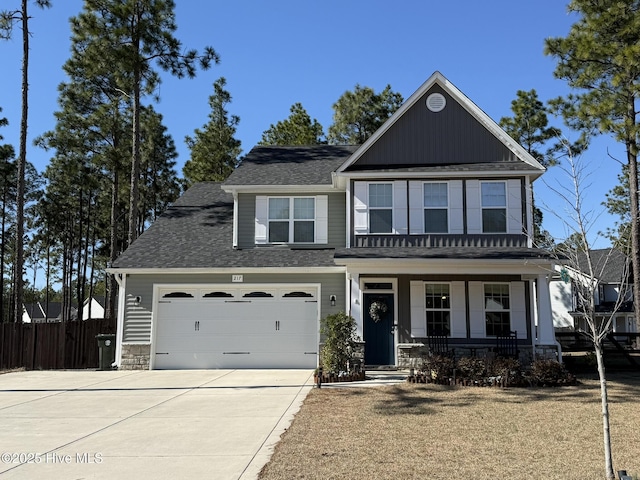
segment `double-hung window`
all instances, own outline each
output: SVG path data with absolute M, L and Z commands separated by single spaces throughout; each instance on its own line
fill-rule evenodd
M 449 204 L 448 197 L 448 184 L 443 182 L 430 182 L 424 184 L 423 188 L 424 210 L 424 233 L 448 233 L 448 208 Z
M 506 219 L 507 207 L 506 186 L 505 182 L 497 181 L 499 182 L 481 182 L 481 189 L 482 215 L 482 228 L 484 233 L 507 233 L 507 223 Z
M 450 335 L 451 300 L 449 284 L 425 283 L 425 297 L 426 317 L 427 335 Z
M 391 183 L 371 183 L 368 190 L 369 204 L 369 233 L 392 233 L 393 229 L 393 187 Z
M 511 331 L 510 297 L 508 284 L 484 284 L 484 304 L 486 324 L 486 336 L 496 336 L 504 334 Z
M 315 198 L 301 197 L 272 197 L 268 199 L 268 243 L 313 243 L 315 240 Z

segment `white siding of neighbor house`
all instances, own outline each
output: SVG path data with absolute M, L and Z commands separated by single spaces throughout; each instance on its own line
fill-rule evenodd
M 552 314 L 553 318 L 554 328 L 565 330 L 573 330 L 574 326 L 573 318 L 569 313 L 573 308 L 573 303 L 571 283 L 553 279 L 549 284 Z

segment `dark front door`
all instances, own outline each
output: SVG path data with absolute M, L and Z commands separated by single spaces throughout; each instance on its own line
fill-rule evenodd
M 364 319 L 365 365 L 390 365 L 394 364 L 394 334 L 393 330 L 394 326 L 394 294 L 390 294 L 364 293 Z

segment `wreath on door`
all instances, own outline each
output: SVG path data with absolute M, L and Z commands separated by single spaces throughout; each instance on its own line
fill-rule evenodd
M 373 321 L 377 323 L 383 318 L 388 309 L 387 305 L 381 301 L 377 300 L 372 302 L 369 308 L 369 314 Z

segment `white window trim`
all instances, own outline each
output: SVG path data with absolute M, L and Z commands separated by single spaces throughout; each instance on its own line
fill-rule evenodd
M 369 212 L 373 211 L 374 210 L 391 210 L 391 232 L 371 232 L 371 217 L 370 212 L 368 218 L 368 222 L 367 229 L 368 233 L 376 235 L 390 235 L 395 233 L 394 228 L 395 205 L 394 198 L 394 182 L 390 181 L 382 181 L 378 182 L 371 182 L 367 183 L 367 204 Z M 391 185 L 391 207 L 372 207 L 371 202 L 370 189 L 372 185 Z
M 329 197 L 326 195 L 257 195 L 255 202 L 256 207 L 255 216 L 255 245 L 302 245 L 325 244 L 329 243 L 328 232 L 328 228 L 329 220 L 328 216 L 329 204 Z M 302 221 L 314 221 L 314 239 L 310 242 L 269 242 L 269 200 L 272 198 L 284 198 L 289 199 L 290 204 L 289 213 L 289 219 L 273 219 L 273 221 L 285 221 L 289 222 L 289 239 L 293 240 L 293 224 L 295 220 L 293 217 L 293 200 L 297 198 L 310 198 L 314 199 L 314 218 L 308 220 L 298 219 Z
M 269 196 L 267 199 L 267 242 L 271 244 L 312 244 L 316 242 L 317 234 L 317 198 L 314 196 Z M 271 219 L 269 216 L 269 203 L 271 199 L 289 199 L 289 219 Z M 309 242 L 295 242 L 294 235 L 294 229 L 295 221 L 313 222 L 314 230 L 314 239 Z M 313 219 L 294 219 L 294 207 L 296 199 L 309 199 L 313 200 L 314 208 L 314 215 Z M 288 235 L 288 241 L 282 242 L 268 242 L 271 222 L 285 222 L 286 220 L 289 224 Z
M 422 183 L 422 203 L 423 225 L 423 234 L 446 234 L 450 233 L 451 229 L 451 202 L 450 181 L 426 181 Z M 447 207 L 428 207 L 424 205 L 424 189 L 426 184 L 445 184 L 447 189 Z M 442 232 L 426 232 L 427 225 L 424 221 L 424 212 L 427 210 L 442 210 L 444 209 L 447 213 L 447 224 L 446 231 Z
M 480 205 L 481 212 L 480 221 L 482 233 L 493 234 L 499 234 L 508 233 L 509 229 L 509 192 L 508 185 L 507 181 L 503 180 L 488 180 L 486 181 L 480 181 L 479 185 Z M 482 186 L 485 184 L 490 184 L 493 183 L 499 183 L 503 184 L 505 193 L 505 206 L 484 206 L 483 203 Z M 505 214 L 505 230 L 500 232 L 486 232 L 484 229 L 484 224 L 482 220 L 483 216 L 482 213 L 486 210 L 504 210 Z
M 427 312 L 449 312 L 449 324 L 448 328 L 449 332 L 447 336 L 450 337 L 452 336 L 452 317 L 453 313 L 452 304 L 452 286 L 451 282 L 424 281 L 424 290 L 423 294 L 425 299 L 425 318 L 426 334 L 429 335 Z M 427 285 L 447 285 L 449 292 L 449 308 L 427 308 L 426 303 Z
M 484 326 L 484 330 L 485 338 L 495 338 L 497 335 L 488 335 L 486 327 L 487 327 L 487 321 L 486 316 L 487 312 L 509 312 L 509 330 L 512 331 L 513 329 L 513 314 L 514 316 L 513 302 L 514 296 L 513 298 L 512 286 L 510 282 L 482 282 L 482 302 L 483 308 Z M 488 285 L 506 285 L 508 288 L 509 301 L 510 309 L 486 309 L 486 298 L 485 287 Z

